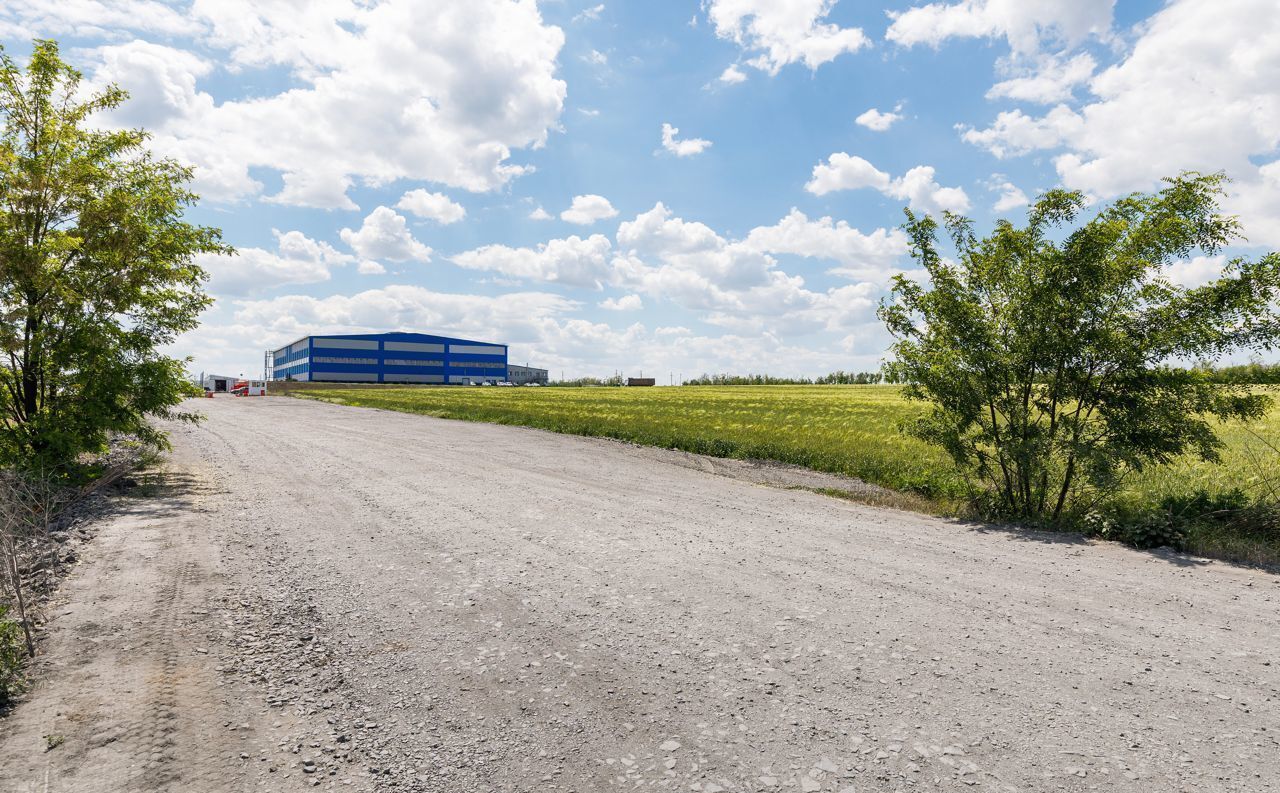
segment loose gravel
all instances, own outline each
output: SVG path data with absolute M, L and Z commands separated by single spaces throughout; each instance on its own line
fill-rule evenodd
M 256 737 L 224 762 L 239 775 L 225 789 L 279 790 L 592 791 L 633 788 L 690 791 L 1066 790 L 1274 791 L 1280 767 L 1280 578 L 1170 553 L 1147 553 L 1070 536 L 1014 532 L 861 505 L 806 492 L 802 473 L 767 471 L 605 441 L 280 398 L 201 401 L 207 423 L 174 429 L 173 467 L 209 484 L 196 523 L 205 535 L 185 556 L 217 558 L 215 579 L 179 648 L 199 640 L 229 720 L 242 719 Z M 171 751 L 174 774 L 199 749 L 178 741 Z M 16 745 L 0 726 L 0 757 Z

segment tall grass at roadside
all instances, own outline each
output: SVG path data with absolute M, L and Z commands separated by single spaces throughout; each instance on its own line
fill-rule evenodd
M 773 460 L 855 477 L 877 485 L 926 496 L 946 512 L 960 512 L 968 492 L 965 482 L 942 451 L 899 433 L 899 421 L 926 409 L 903 399 L 897 386 L 710 386 L 695 388 L 596 388 L 568 389 L 430 387 L 326 388 L 298 392 L 297 397 L 458 419 L 534 427 L 564 433 L 602 437 L 723 457 Z M 1248 428 L 1230 424 L 1219 428 L 1226 445 L 1220 465 L 1187 458 L 1131 477 L 1124 500 L 1137 509 L 1156 509 L 1168 500 L 1200 492 L 1213 495 L 1249 488 L 1266 472 L 1259 470 L 1261 438 L 1280 447 L 1280 410 L 1275 410 L 1263 421 Z M 1194 552 L 1258 564 L 1280 564 L 1280 543 L 1207 531 L 1188 537 L 1186 548 Z

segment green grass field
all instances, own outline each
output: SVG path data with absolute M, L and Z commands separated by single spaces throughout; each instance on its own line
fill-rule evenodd
M 528 426 L 566 433 L 605 437 L 723 457 L 777 460 L 854 477 L 893 489 L 926 496 L 942 512 L 956 511 L 966 488 L 942 451 L 901 435 L 896 426 L 901 419 L 925 408 L 904 400 L 897 386 L 743 386 L 733 387 L 635 388 L 325 388 L 298 392 L 298 396 L 345 404 L 381 408 L 448 418 Z M 1189 459 L 1132 477 L 1126 499 L 1136 504 L 1158 505 L 1163 498 L 1204 490 L 1213 494 L 1253 484 L 1259 470 L 1253 459 L 1270 454 L 1249 430 L 1280 446 L 1280 410 L 1274 410 L 1266 420 L 1248 429 L 1237 424 L 1220 428 L 1227 446 L 1221 466 Z M 1269 562 L 1269 554 L 1219 548 L 1224 538 L 1204 538 L 1194 550 L 1228 558 Z

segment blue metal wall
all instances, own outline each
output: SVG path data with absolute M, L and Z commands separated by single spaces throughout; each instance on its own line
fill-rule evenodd
M 507 345 L 415 333 L 375 334 L 309 336 L 273 352 L 273 379 L 283 380 L 289 377 L 300 381 L 458 384 L 472 382 L 507 380 Z

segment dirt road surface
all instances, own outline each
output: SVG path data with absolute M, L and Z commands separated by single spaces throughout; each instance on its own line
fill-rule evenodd
M 105 524 L 55 607 L 36 688 L 0 726 L 0 790 L 172 790 L 683 791 L 1260 791 L 1280 789 L 1280 577 L 1180 556 L 963 524 L 763 484 L 760 469 L 605 441 L 278 398 L 201 400 L 207 423 L 177 428 L 167 474 Z

